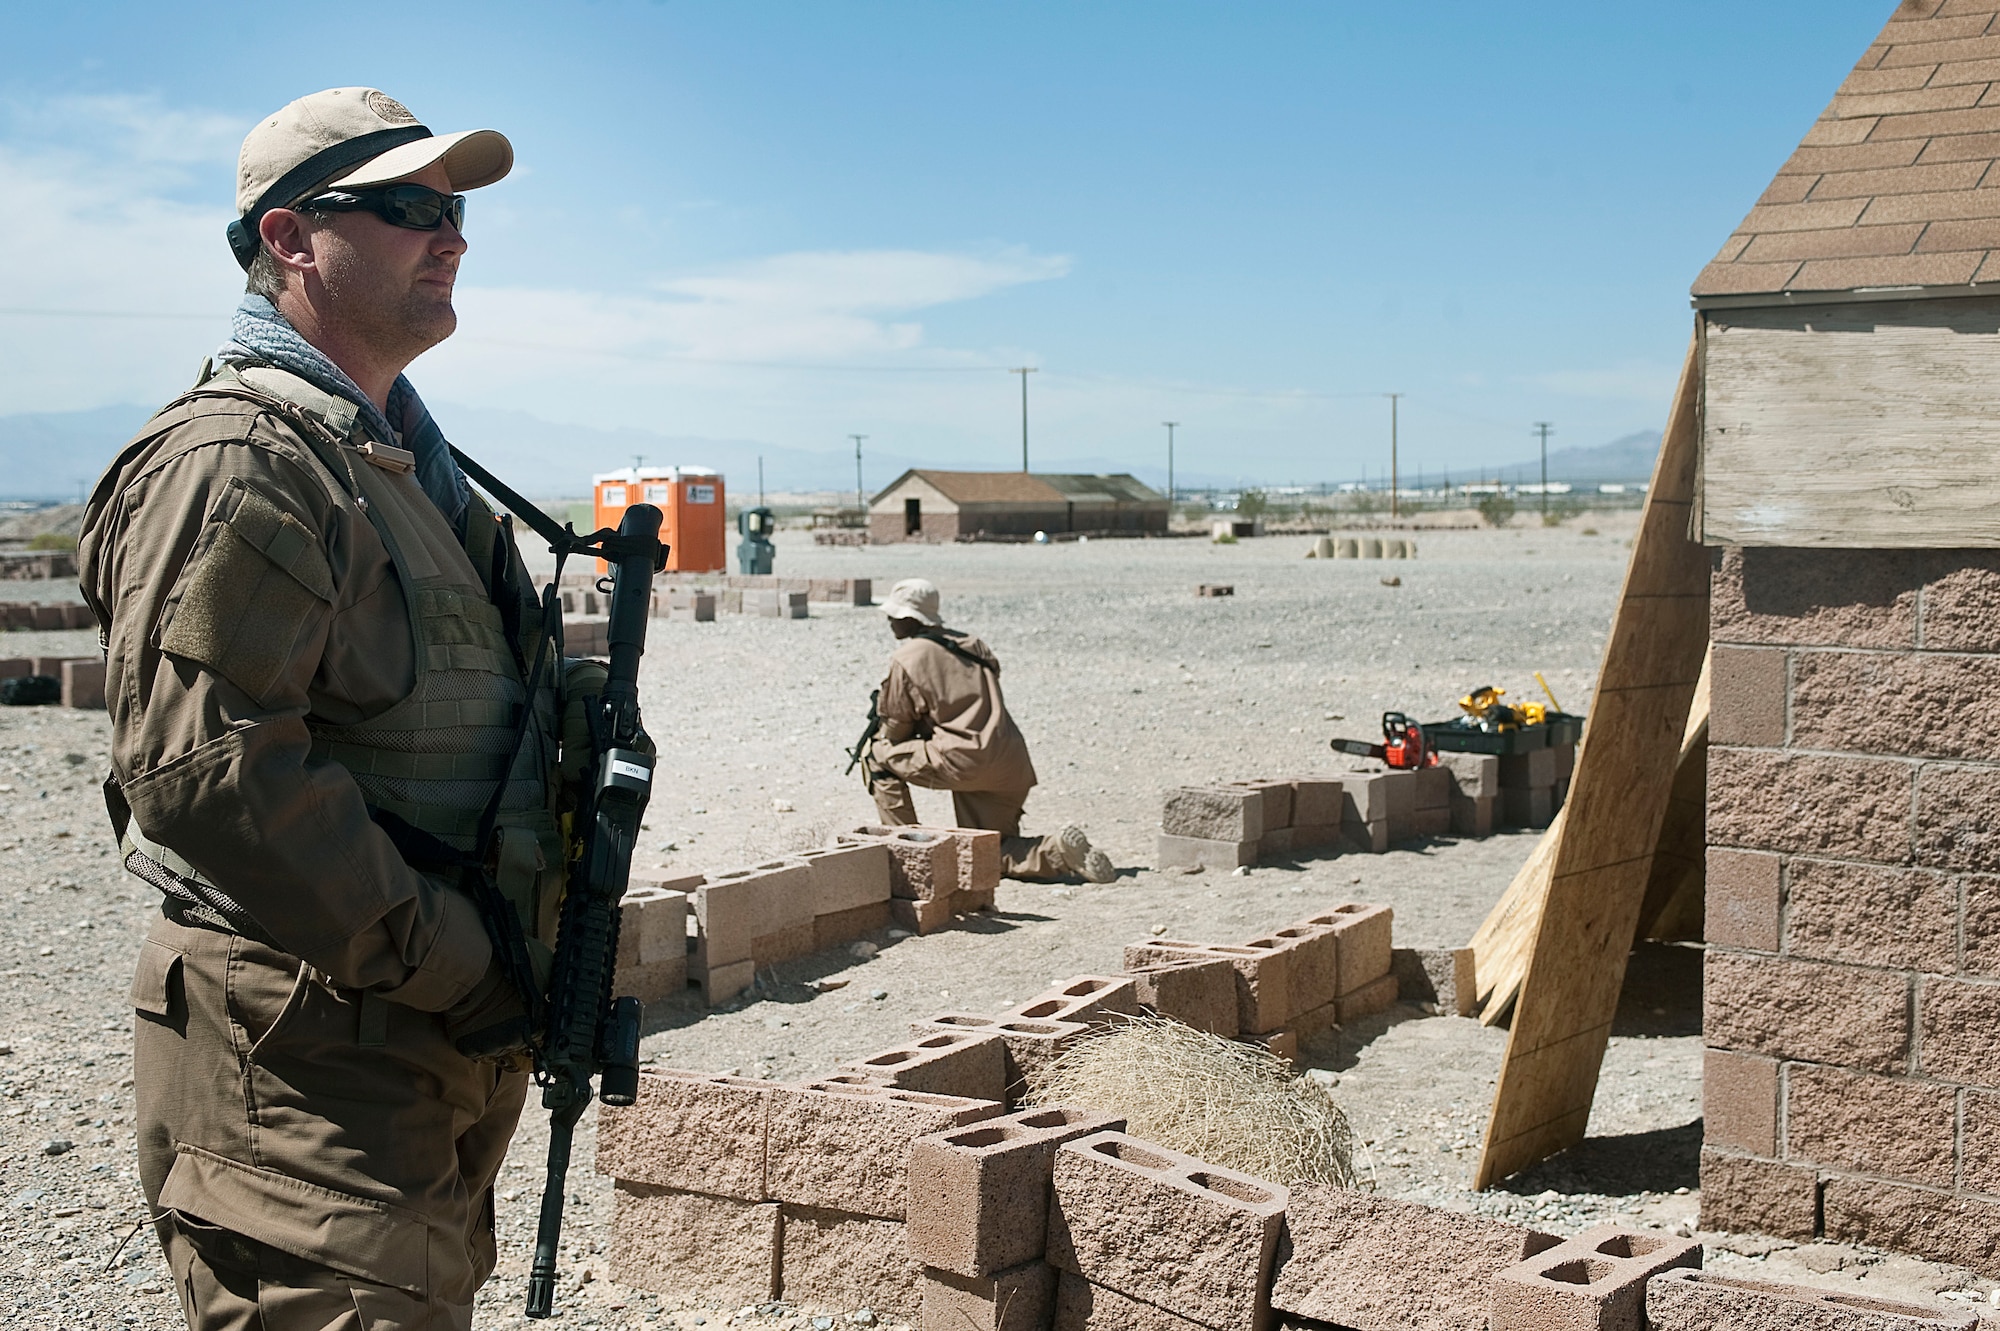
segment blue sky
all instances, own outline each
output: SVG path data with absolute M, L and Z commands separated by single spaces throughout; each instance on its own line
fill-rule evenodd
M 1404 466 L 1462 472 L 1532 454 L 1531 421 L 1555 421 L 1555 445 L 1589 445 L 1660 424 L 1691 326 L 1685 290 L 1813 120 L 1893 6 L 1887 0 L 1623 5 L 678 3 L 285 6 L 6 5 L 0 22 L 0 414 L 157 402 L 189 380 L 241 287 L 223 242 L 235 147 L 251 121 L 300 93 L 352 83 L 386 88 L 438 131 L 492 125 L 513 138 L 520 163 L 512 178 L 471 198 L 459 335 L 411 372 L 450 430 L 449 403 L 516 408 L 550 421 L 840 452 L 854 430 L 885 451 L 959 467 L 1019 465 L 1018 365 L 1040 366 L 1030 385 L 1035 462 L 1158 467 L 1167 419 L 1178 419 L 1182 470 L 1268 481 L 1346 477 L 1387 464 L 1387 390 L 1400 390 Z M 20 311 L 145 312 L 159 319 L 60 317 Z

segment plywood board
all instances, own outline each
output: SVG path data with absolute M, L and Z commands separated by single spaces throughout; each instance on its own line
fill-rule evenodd
M 1590 1108 L 1706 651 L 1708 555 L 1689 535 L 1697 458 L 1697 358 L 1691 350 L 1680 381 L 1609 638 L 1559 837 L 1553 837 L 1548 886 L 1520 992 L 1475 1181 L 1482 1188 L 1582 1139 Z
M 2000 296 L 1705 312 L 1703 318 L 1702 539 L 1710 544 L 1848 548 L 1951 548 L 2000 546 L 2000 412 L 1995 409 L 1995 366 L 2000 364 Z

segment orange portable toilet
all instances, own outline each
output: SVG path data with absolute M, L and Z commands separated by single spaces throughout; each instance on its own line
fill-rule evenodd
M 677 468 L 629 468 L 594 476 L 594 523 L 599 528 L 617 528 L 625 509 L 634 503 L 650 503 L 664 514 L 660 539 L 670 546 L 666 568 L 671 571 L 714 572 L 726 569 L 725 497 L 722 475 L 707 468 L 681 467 Z

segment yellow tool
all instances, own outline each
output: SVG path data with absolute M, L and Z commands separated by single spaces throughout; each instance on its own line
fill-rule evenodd
M 1534 677 L 1549 700 L 1550 710 L 1558 713 L 1563 710 L 1553 694 L 1551 689 L 1541 672 L 1535 670 Z
M 1481 686 L 1460 699 L 1458 704 L 1464 712 L 1484 730 L 1496 732 L 1514 729 L 1517 724 L 1516 709 L 1503 705 L 1499 700 L 1507 693 L 1504 689 L 1494 686 Z

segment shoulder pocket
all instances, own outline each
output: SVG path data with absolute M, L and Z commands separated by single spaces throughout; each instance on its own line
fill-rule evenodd
M 269 701 L 304 630 L 333 599 L 332 571 L 319 539 L 299 521 L 233 476 L 214 504 L 187 565 L 166 604 L 157 640 L 161 651 L 208 666 L 261 703 Z

